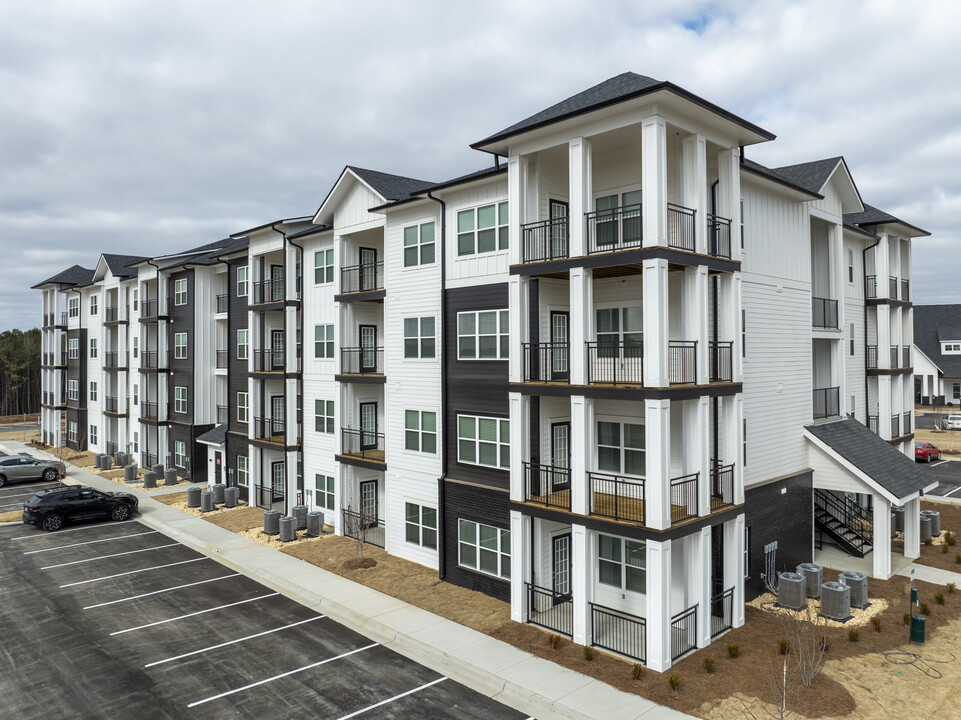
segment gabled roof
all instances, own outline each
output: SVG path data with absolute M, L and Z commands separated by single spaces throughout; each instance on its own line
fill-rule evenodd
M 89 284 L 92 279 L 94 274 L 94 270 L 85 268 L 79 265 L 74 265 L 69 268 L 31 287 L 36 289 L 48 284 L 56 284 L 76 286 L 83 286 Z
M 941 353 L 941 341 L 961 341 L 961 304 L 949 305 L 914 305 L 913 310 L 913 321 L 914 343 L 948 378 L 961 378 L 961 355 L 945 355 Z
M 112 274 L 116 277 L 124 278 L 136 276 L 138 274 L 136 268 L 130 267 L 149 258 L 144 257 L 129 255 L 109 254 L 104 253 L 102 256 Z
M 823 189 L 836 173 L 841 172 L 843 176 L 839 186 L 839 192 L 842 203 L 842 209 L 851 212 L 858 212 L 864 207 L 854 181 L 843 157 L 839 156 L 825 159 L 775 168 L 776 173 L 805 188 L 812 192 L 823 194 Z
M 846 417 L 839 420 L 805 426 L 805 434 L 819 447 L 871 485 L 876 487 L 898 504 L 916 494 L 925 492 L 937 486 L 938 480 L 925 468 L 919 467 L 912 456 L 908 457 L 871 430 L 853 418 Z
M 769 168 L 747 158 L 743 158 L 740 165 L 741 169 L 800 193 L 812 199 L 823 199 L 822 195 L 816 191 L 811 191 L 806 187 Z
M 226 423 L 224 424 L 218 425 L 197 437 L 197 441 L 208 445 L 219 446 L 224 445 L 228 427 Z
M 162 270 L 166 270 L 187 265 L 213 265 L 221 262 L 220 256 L 232 253 L 246 248 L 248 244 L 247 236 L 226 238 L 171 255 L 153 258 L 154 263 Z
M 433 182 L 415 179 L 352 166 L 347 167 L 386 200 L 393 201 L 405 199 L 418 192 L 435 184 Z
M 925 237 L 930 235 L 930 233 L 906 222 L 886 212 L 865 203 L 863 212 L 845 214 L 844 217 L 845 222 L 855 224 L 861 227 L 876 227 L 882 225 L 899 225 L 906 229 L 912 237 Z
M 507 165 L 505 163 L 498 166 L 494 166 L 460 176 L 449 180 L 434 184 L 414 193 L 409 197 L 401 200 L 393 201 L 371 208 L 370 211 L 378 211 L 411 202 L 426 197 L 426 193 L 444 190 L 461 185 L 507 173 Z

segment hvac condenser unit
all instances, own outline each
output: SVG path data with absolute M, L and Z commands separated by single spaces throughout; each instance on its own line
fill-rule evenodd
M 862 609 L 866 608 L 870 604 L 868 600 L 868 577 L 863 573 L 855 571 L 844 571 L 839 574 L 839 581 L 850 588 L 850 606 L 854 608 Z
M 789 572 L 783 572 L 778 574 L 778 605 L 782 607 L 797 610 L 804 608 L 806 604 L 805 591 L 805 581 L 803 576 L 797 573 Z
M 826 618 L 837 621 L 843 622 L 851 618 L 850 607 L 851 591 L 849 587 L 839 582 L 826 582 L 821 585 L 821 615 Z
M 797 573 L 802 575 L 805 580 L 805 592 L 807 597 L 814 598 L 820 597 L 820 590 L 823 579 L 823 570 L 822 566 L 812 563 L 803 563 L 797 566 Z

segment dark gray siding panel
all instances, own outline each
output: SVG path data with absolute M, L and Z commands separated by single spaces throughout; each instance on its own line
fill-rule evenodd
M 171 273 L 169 280 L 170 297 L 168 310 L 170 319 L 167 325 L 167 339 L 171 371 L 168 384 L 168 405 L 171 419 L 183 422 L 193 422 L 194 396 L 194 345 L 197 340 L 196 333 L 194 308 L 195 294 L 195 279 L 193 269 Z M 187 388 L 187 414 L 174 413 L 174 388 L 178 386 Z M 187 358 L 177 360 L 174 356 L 174 335 L 178 333 L 187 333 Z M 187 301 L 185 305 L 174 305 L 174 292 L 175 282 L 180 279 L 187 279 Z
M 228 363 L 227 402 L 229 421 L 229 430 L 247 435 L 247 426 L 237 422 L 236 402 L 238 392 L 247 392 L 248 386 L 247 360 L 238 360 L 236 342 L 238 329 L 246 329 L 248 325 L 248 296 L 237 296 L 237 268 L 247 266 L 247 258 L 229 261 L 227 294 L 228 298 L 228 328 L 227 339 Z M 227 467 L 236 467 L 233 463 Z M 241 455 L 246 453 L 245 447 Z
M 445 500 L 444 519 L 445 549 L 446 581 L 455 585 L 478 591 L 506 602 L 510 602 L 510 581 L 460 567 L 458 563 L 458 520 L 463 519 L 478 522 L 504 529 L 510 528 L 508 493 L 449 481 L 445 483 Z M 518 544 L 512 541 L 512 548 Z
M 249 457 L 249 450 L 248 439 L 245 434 L 235 434 L 229 431 L 226 436 L 226 456 L 224 461 L 226 465 L 226 473 L 229 483 L 232 476 L 233 484 L 239 488 L 241 498 L 247 500 L 249 493 L 248 487 L 237 483 L 238 476 L 237 463 L 237 456 L 244 456 Z

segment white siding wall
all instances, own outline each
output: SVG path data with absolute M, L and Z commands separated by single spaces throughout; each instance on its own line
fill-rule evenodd
M 506 281 L 509 268 L 509 248 L 486 253 L 458 256 L 457 231 L 457 212 L 467 209 L 507 201 L 507 176 L 501 176 L 496 181 L 476 185 L 464 190 L 450 193 L 444 196 L 447 207 L 447 227 L 448 235 L 447 258 L 447 287 L 456 287 Z M 440 225 L 439 220 L 436 229 L 436 237 L 440 240 Z M 512 244 L 520 239 L 510 238 Z M 395 213 L 390 221 L 393 225 Z M 401 236 L 400 245 L 404 244 Z

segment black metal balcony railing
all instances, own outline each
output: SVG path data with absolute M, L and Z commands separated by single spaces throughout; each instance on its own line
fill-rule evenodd
M 522 262 L 526 263 L 568 258 L 569 254 L 569 248 L 568 217 L 559 217 L 525 224 L 521 225 L 522 235 Z
M 569 468 L 551 466 L 528 462 L 524 462 L 525 490 L 525 501 L 566 510 L 571 510 L 571 473 Z
M 382 375 L 384 371 L 384 347 L 352 347 L 341 349 L 341 374 L 367 374 Z
M 672 661 L 676 660 L 689 651 L 697 647 L 697 614 L 698 606 L 694 605 L 672 617 L 670 634 L 671 640 L 671 651 Z
M 252 295 L 252 305 L 263 304 L 285 301 L 285 281 L 283 276 L 277 279 L 259 281 L 251 283 Z
M 569 364 L 569 343 L 522 343 L 524 382 L 555 382 L 566 383 L 570 381 Z
M 104 408 L 105 412 L 112 413 L 118 413 L 119 403 L 117 397 L 106 396 L 104 402 Z
M 216 294 L 216 313 L 226 313 L 228 310 L 228 294 Z
M 168 353 L 166 352 L 161 353 L 157 351 L 143 351 L 141 354 L 141 369 L 155 369 L 166 368 L 168 364 Z
M 812 326 L 818 328 L 838 328 L 838 300 L 812 297 Z
M 150 300 L 144 299 L 141 304 L 141 319 L 150 318 L 158 316 L 158 300 L 156 299 Z
M 642 225 L 642 204 L 638 203 L 610 209 L 586 213 L 587 227 L 587 254 L 603 253 L 642 247 L 643 242 Z
M 669 247 L 693 252 L 695 248 L 695 210 L 668 202 L 667 207 L 667 242 Z
M 217 424 L 225 424 L 228 420 L 228 407 L 225 405 L 217 405 Z
M 891 416 L 891 437 L 896 438 L 901 436 L 901 417 L 898 413 Z
M 867 353 L 866 366 L 870 369 L 877 369 L 878 365 L 878 349 L 876 345 L 869 345 L 867 348 Z
M 63 310 L 60 314 L 60 323 L 58 323 L 62 326 L 66 326 L 68 321 L 68 312 L 64 311 Z
M 710 491 L 710 505 L 712 511 L 735 504 L 734 493 L 734 464 L 722 465 L 712 461 Z
M 828 388 L 818 388 L 813 390 L 813 418 L 815 419 L 839 416 L 840 413 L 839 398 L 839 387 L 830 387 Z
M 113 456 L 118 452 L 118 447 L 117 443 L 108 441 L 105 444 L 105 448 L 106 454 Z
M 878 415 L 869 415 L 867 425 L 869 429 L 876 434 L 879 434 Z
M 865 277 L 865 297 L 869 299 L 873 299 L 877 298 L 877 279 L 876 275 L 869 275 Z
M 711 383 L 722 382 L 733 382 L 733 342 L 709 342 L 709 380 Z
M 143 401 L 140 405 L 140 415 L 142 419 L 157 421 L 162 421 L 162 418 L 159 413 L 159 404 L 156 402 Z
M 699 473 L 695 473 L 671 479 L 670 484 L 671 524 L 673 524 L 698 516 L 698 489 Z
M 909 301 L 909 281 L 906 279 L 902 279 L 900 282 L 900 300 L 905 301 Z
M 731 244 L 731 220 L 708 213 L 707 214 L 708 250 L 708 254 L 717 257 L 726 258 L 730 259 L 732 257 Z
M 911 411 L 903 412 L 902 419 L 902 426 L 903 434 L 906 435 L 910 434 L 912 431 L 912 426 L 913 414 Z
M 285 437 L 285 417 L 254 417 L 254 439 L 263 440 L 278 442 L 283 442 Z
M 912 366 L 911 353 L 911 347 L 907 345 L 902 346 L 901 358 L 902 358 L 900 367 L 905 368 L 909 368 Z
M 891 345 L 889 350 L 890 368 L 896 368 L 900 367 L 899 362 L 899 346 L 895 345 Z
M 385 461 L 385 437 L 383 433 L 349 428 L 341 428 L 342 444 L 342 454 L 381 462 Z
M 385 277 L 383 260 L 373 263 L 367 263 L 344 267 L 341 271 L 341 294 L 373 291 L 385 289 Z
M 592 645 L 641 661 L 646 663 L 646 619 L 632 614 L 595 604 L 589 602 L 591 611 Z
M 227 350 L 216 350 L 216 369 L 224 369 L 228 367 L 228 360 L 229 358 Z
M 119 319 L 119 308 L 115 306 L 105 306 L 104 321 L 107 322 L 117 322 Z
M 109 369 L 114 368 L 126 368 L 128 365 L 128 355 L 126 352 L 122 353 L 118 352 L 109 352 L 105 354 L 105 368 Z
M 383 548 L 385 544 L 386 529 L 383 519 L 364 517 L 359 513 L 344 507 L 342 511 L 344 535 L 356 540 L 361 539 L 368 544 Z
M 602 338 L 597 341 L 587 342 L 587 384 L 630 384 L 643 385 L 643 359 L 644 349 L 642 340 L 622 341 Z
M 571 593 L 560 593 L 554 590 L 537 586 L 531 583 L 525 583 L 528 594 L 528 622 L 564 635 L 571 636 L 573 627 L 573 606 Z
M 152 468 L 153 466 L 158 464 L 158 455 L 144 451 L 140 453 L 141 466 L 145 468 Z
M 631 478 L 597 472 L 588 472 L 591 497 L 590 514 L 598 516 L 644 524 L 646 519 L 645 480 L 641 478 Z
M 253 355 L 253 372 L 285 372 L 285 352 L 282 350 L 254 350 Z
M 697 341 L 668 341 L 668 379 L 671 384 L 695 384 L 697 380 L 697 370 L 696 355 Z
M 898 278 L 894 276 L 889 276 L 889 299 L 898 299 Z
M 733 626 L 733 596 L 734 588 L 732 587 L 712 597 L 711 604 L 711 635 L 712 639 L 716 637 Z

